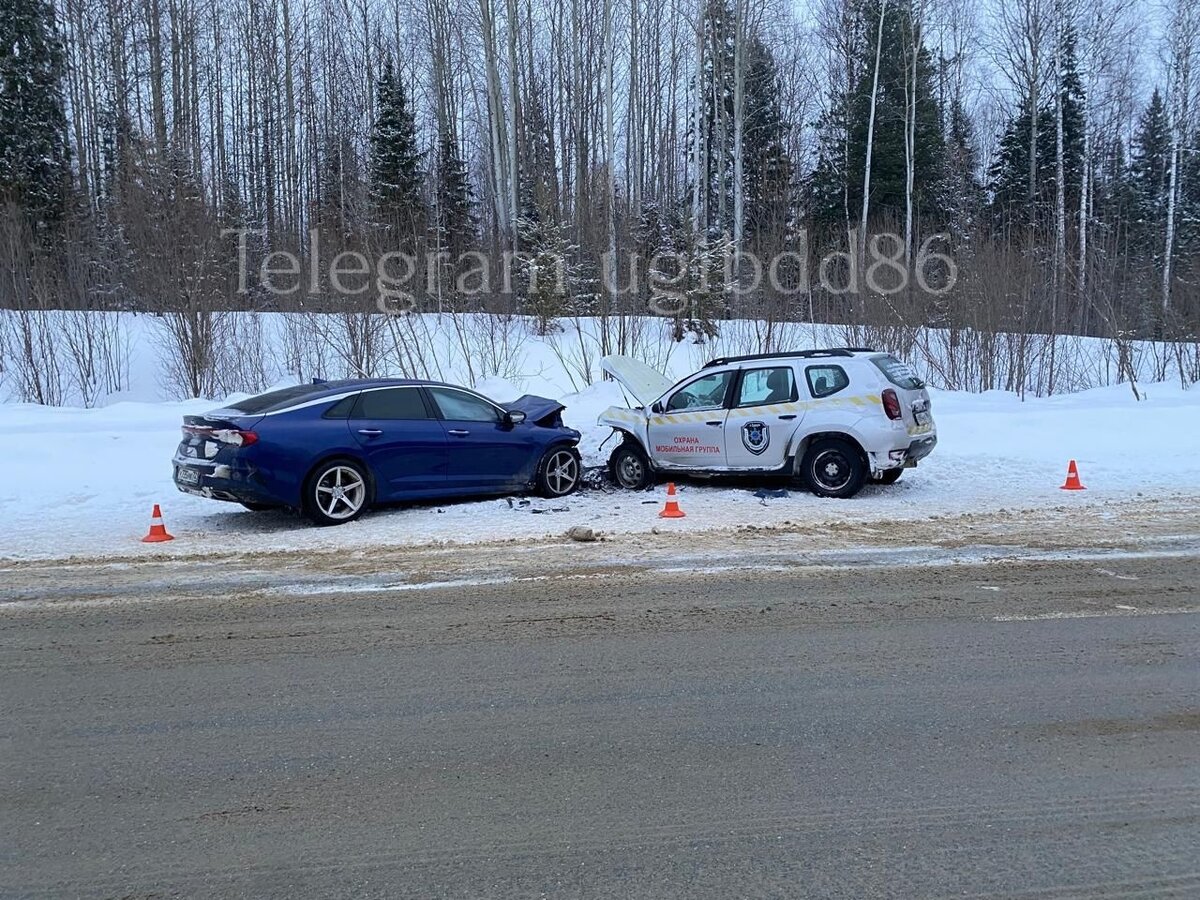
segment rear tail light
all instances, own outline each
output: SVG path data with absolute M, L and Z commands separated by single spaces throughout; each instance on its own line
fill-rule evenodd
M 215 429 L 210 426 L 184 425 L 181 430 L 185 437 L 198 437 L 205 440 L 211 440 L 236 446 L 248 446 L 258 442 L 258 436 L 255 432 L 235 429 Z
M 893 389 L 889 388 L 882 392 L 881 397 L 884 410 L 889 419 L 898 420 L 902 419 L 902 412 L 900 402 L 896 393 Z
M 258 441 L 258 436 L 254 431 L 233 430 L 231 429 L 214 431 L 214 437 L 220 442 L 233 444 L 239 446 L 248 446 Z

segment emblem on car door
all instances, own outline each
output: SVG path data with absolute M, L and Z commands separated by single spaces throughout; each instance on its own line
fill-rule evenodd
M 751 421 L 742 425 L 741 436 L 743 444 L 748 451 L 755 455 L 761 454 L 769 447 L 769 428 L 763 421 Z

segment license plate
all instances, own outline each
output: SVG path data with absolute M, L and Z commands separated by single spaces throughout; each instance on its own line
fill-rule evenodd
M 930 415 L 928 411 L 924 409 L 915 409 L 914 412 L 916 424 L 924 426 L 930 424 Z
M 194 485 L 198 485 L 199 481 L 199 472 L 193 469 L 180 466 L 177 469 L 177 479 L 180 483 Z

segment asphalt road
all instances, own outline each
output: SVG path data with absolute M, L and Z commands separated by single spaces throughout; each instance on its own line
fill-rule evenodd
M 371 580 L 301 581 L 294 566 L 258 583 L 179 572 L 180 588 L 164 577 L 12 571 L 0 603 L 0 897 L 889 897 L 992 896 L 1083 898 L 1200 897 L 1200 556 L 1175 552 L 1168 556 L 865 569 L 753 567 L 695 575 L 590 569 L 540 581 L 495 579 L 481 584 Z M 73 579 L 106 587 L 72 591 Z

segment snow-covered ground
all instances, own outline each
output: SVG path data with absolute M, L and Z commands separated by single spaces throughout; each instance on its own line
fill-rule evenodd
M 1025 402 L 1010 394 L 934 392 L 934 410 L 941 442 L 933 454 L 893 487 L 869 487 L 851 501 L 822 500 L 795 489 L 785 498 L 761 501 L 752 495 L 753 485 L 691 483 L 680 486 L 685 520 L 658 520 L 663 493 L 587 492 L 553 503 L 535 498 L 524 508 L 501 499 L 384 509 L 343 527 L 312 529 L 290 514 L 244 512 L 239 506 L 183 495 L 172 486 L 170 459 L 179 438 L 180 417 L 219 405 L 211 401 L 120 403 L 96 409 L 54 408 L 20 404 L 0 405 L 0 558 L 111 556 L 138 558 L 178 554 L 243 553 L 290 549 L 365 548 L 439 542 L 475 542 L 559 535 L 575 524 L 606 532 L 691 531 L 748 525 L 897 522 L 986 511 L 1024 511 L 1131 498 L 1200 497 L 1200 389 L 1184 390 L 1177 384 L 1150 384 L 1139 403 L 1126 384 Z M 608 431 L 594 425 L 599 411 L 622 398 L 614 383 L 599 383 L 563 397 L 568 423 L 584 432 L 587 462 L 601 463 L 611 447 L 598 448 Z M 142 545 L 153 503 L 161 503 L 174 543 Z M 510 399 L 531 386 L 492 378 L 479 386 L 498 399 Z M 1087 492 L 1059 491 L 1069 458 L 1077 459 Z

